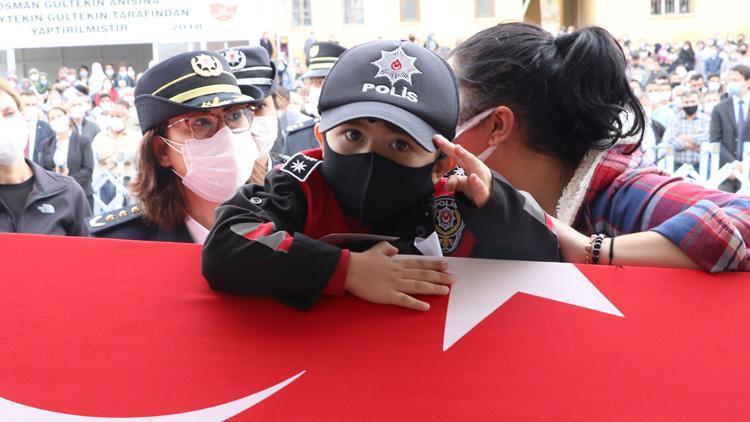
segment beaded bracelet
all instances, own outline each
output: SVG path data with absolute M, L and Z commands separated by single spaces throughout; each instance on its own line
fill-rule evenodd
M 605 238 L 605 234 L 596 234 L 591 236 L 589 245 L 586 246 L 586 264 L 598 264 L 600 257 L 602 243 Z

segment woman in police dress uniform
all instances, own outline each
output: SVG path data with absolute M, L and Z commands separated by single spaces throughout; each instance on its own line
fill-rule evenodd
M 255 99 L 242 93 L 225 59 L 219 54 L 207 51 L 194 51 L 175 56 L 158 64 L 147 71 L 138 82 L 135 92 L 135 104 L 144 136 L 136 165 L 137 173 L 131 187 L 139 204 L 96 216 L 87 220 L 90 233 L 97 237 L 145 240 L 203 243 L 214 222 L 214 208 L 231 197 L 250 175 L 257 152 L 242 140 L 251 127 L 253 114 L 249 104 Z

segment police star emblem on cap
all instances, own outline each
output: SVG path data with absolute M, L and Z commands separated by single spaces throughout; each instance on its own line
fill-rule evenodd
M 309 57 L 315 57 L 318 55 L 319 51 L 319 46 L 317 45 L 312 45 L 309 51 Z
M 205 54 L 201 54 L 190 59 L 192 68 L 197 75 L 204 77 L 213 77 L 221 75 L 223 70 L 221 62 L 215 57 Z
M 229 49 L 222 52 L 221 53 L 227 61 L 232 71 L 242 70 L 246 65 L 247 60 L 246 56 L 242 51 L 234 49 Z
M 381 50 L 381 58 L 371 63 L 378 67 L 378 71 L 374 78 L 385 77 L 389 79 L 391 85 L 395 85 L 396 81 L 403 80 L 412 85 L 411 75 L 422 73 L 415 65 L 417 59 L 406 54 L 400 46 L 392 51 Z

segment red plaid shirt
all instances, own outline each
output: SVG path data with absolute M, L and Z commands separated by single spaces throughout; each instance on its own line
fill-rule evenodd
M 715 190 L 711 190 L 660 171 L 639 150 L 630 155 L 624 154 L 625 148 L 633 147 L 619 145 L 604 153 L 594 172 L 574 224 L 575 228 L 585 233 L 605 233 L 611 236 L 652 230 L 668 238 L 696 263 L 705 270 L 715 272 L 734 270 L 750 270 L 750 262 L 747 245 L 750 240 L 750 198 Z

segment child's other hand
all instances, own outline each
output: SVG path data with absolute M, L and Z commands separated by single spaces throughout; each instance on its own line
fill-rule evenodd
M 461 146 L 450 142 L 440 135 L 434 135 L 433 140 L 438 149 L 454 160 L 465 172 L 465 176 L 458 176 L 456 175 L 449 177 L 446 189 L 453 191 L 459 191 L 463 193 L 479 208 L 483 207 L 489 199 L 492 186 L 492 174 L 488 166 L 481 161 L 474 155 Z
M 360 298 L 374 303 L 395 305 L 426 312 L 430 307 L 428 303 L 418 300 L 411 296 L 416 294 L 445 295 L 449 294 L 449 287 L 453 282 L 453 277 L 445 272 L 446 266 L 444 262 L 415 259 L 395 260 L 391 258 L 398 253 L 398 249 L 386 242 L 381 242 L 362 253 L 351 253 L 345 288 L 352 294 Z

